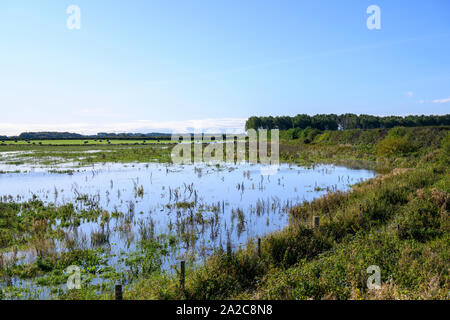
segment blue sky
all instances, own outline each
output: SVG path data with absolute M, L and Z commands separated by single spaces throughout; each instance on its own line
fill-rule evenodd
M 73 0 L 69 1 L 1 0 L 0 5 L 0 134 L 15 134 L 23 131 L 50 130 L 63 130 L 87 133 L 102 131 L 128 131 L 143 132 L 177 130 L 192 128 L 208 130 L 227 129 L 242 130 L 245 119 L 253 115 L 284 115 L 352 112 L 378 115 L 435 114 L 450 113 L 450 1 L 357 0 L 329 1 L 272 0 L 134 1 Z M 71 30 L 66 27 L 67 7 L 73 4 L 81 8 L 81 30 Z M 381 10 L 381 30 L 369 30 L 366 25 L 368 5 L 377 4 Z

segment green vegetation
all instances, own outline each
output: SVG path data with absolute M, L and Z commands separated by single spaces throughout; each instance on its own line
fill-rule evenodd
M 101 210 L 87 210 L 75 211 L 73 203 L 58 207 L 51 205 L 45 206 L 42 201 L 36 199 L 21 204 L 8 202 L 0 202 L 0 278 L 9 282 L 14 279 L 21 281 L 33 280 L 39 286 L 51 286 L 55 291 L 61 283 L 66 283 L 69 275 L 64 272 L 68 266 L 76 264 L 81 267 L 85 283 L 89 283 L 92 279 L 106 271 L 106 261 L 103 255 L 104 249 L 92 250 L 76 247 L 72 241 L 67 238 L 67 231 L 73 226 L 78 226 L 81 222 L 96 221 L 101 214 Z M 4 295 L 12 297 L 21 298 L 33 291 L 27 291 L 26 287 L 15 288 L 10 285 L 2 289 Z M 62 252 L 57 250 L 56 242 L 66 242 L 71 250 Z M 31 262 L 27 263 L 24 252 L 30 252 L 36 257 Z
M 46 167 L 70 162 L 77 166 L 84 166 L 99 163 L 105 163 L 109 162 L 118 163 L 131 163 L 135 162 L 144 163 L 152 162 L 167 163 L 171 163 L 171 152 L 174 142 L 165 140 L 158 141 L 153 139 L 146 143 L 137 143 L 129 144 L 130 140 L 124 140 L 117 144 L 85 144 L 81 145 L 77 144 L 77 140 L 61 140 L 61 145 L 53 144 L 56 140 L 47 140 L 48 144 L 38 144 L 16 143 L 9 141 L 5 142 L 5 146 L 0 144 L 0 162 L 9 165 L 41 165 Z M 205 148 L 211 140 L 203 140 L 203 148 Z M 52 170 L 53 172 L 70 173 L 66 171 L 56 170 Z M 73 142 L 73 144 L 67 144 L 67 142 Z M 0 171 L 0 174 L 5 172 Z
M 79 146 L 88 145 L 90 146 L 95 145 L 129 145 L 162 144 L 172 144 L 177 142 L 173 142 L 169 139 L 162 139 L 158 140 L 154 139 L 150 140 L 138 139 L 97 139 L 65 139 L 57 140 L 59 139 L 43 140 L 17 140 L 12 139 L 8 140 L 3 140 L 0 142 L 0 146 L 17 145 L 25 145 L 52 146 L 74 146 L 81 145 Z
M 122 163 L 143 162 L 170 162 L 170 151 L 173 144 L 154 144 L 144 145 L 62 145 L 58 146 L 54 145 L 10 145 L 0 146 L 0 161 L 6 164 L 12 164 L 16 165 L 25 164 L 33 164 L 49 166 L 70 162 L 76 163 L 80 166 L 90 165 L 95 163 L 118 162 Z M 14 153 L 2 159 L 2 152 Z
M 280 132 L 280 155 L 282 159 L 304 165 L 310 165 L 316 163 L 328 163 L 343 164 L 350 166 L 372 168 L 382 172 L 396 168 L 422 166 L 424 162 L 433 161 L 441 149 L 441 143 L 448 134 L 450 127 L 428 127 L 412 128 L 398 127 L 391 129 L 381 129 L 361 130 L 357 129 L 333 131 L 322 131 L 315 129 L 292 129 Z
M 399 126 L 412 127 L 450 125 L 450 114 L 439 116 L 435 115 L 427 116 L 424 115 L 418 116 L 413 115 L 404 117 L 398 116 L 391 116 L 381 117 L 368 115 L 344 114 L 339 115 L 333 114 L 319 114 L 314 116 L 310 116 L 305 114 L 299 114 L 293 117 L 286 116 L 276 117 L 258 117 L 254 116 L 249 118 L 245 123 L 246 130 L 251 129 L 278 129 L 282 130 L 295 129 L 304 129 L 309 128 L 323 130 L 332 130 L 343 129 L 343 130 L 354 129 L 394 128 Z
M 73 297 L 90 299 L 110 298 L 114 282 L 120 280 L 127 283 L 156 274 L 161 274 L 161 266 L 164 258 L 178 246 L 177 238 L 160 235 L 157 239 L 150 235 L 142 239 L 134 250 L 121 250 L 119 254 L 112 254 L 109 239 L 110 213 L 96 208 L 78 210 L 74 207 L 80 203 L 90 203 L 86 196 L 80 196 L 75 205 L 71 203 L 63 206 L 45 205 L 42 201 L 35 199 L 24 203 L 0 202 L 0 285 L 0 298 L 25 299 L 36 299 L 45 287 L 48 291 L 47 297 L 66 299 Z M 90 246 L 83 238 L 76 238 L 72 230 L 81 224 L 88 222 L 100 222 L 100 230 L 91 234 Z M 66 290 L 61 285 L 66 284 L 69 278 L 68 267 L 74 265 L 80 268 L 82 289 Z M 124 269 L 113 267 L 112 259 L 117 259 Z M 121 230 L 127 228 L 126 216 L 124 220 L 119 220 Z M 123 218 L 123 213 L 113 213 L 115 218 Z

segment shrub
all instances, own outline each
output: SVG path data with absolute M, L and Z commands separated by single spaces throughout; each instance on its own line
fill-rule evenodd
M 288 267 L 293 265 L 302 259 L 309 259 L 330 248 L 330 244 L 322 237 L 318 234 L 314 233 L 314 231 L 303 226 L 297 226 L 297 228 L 289 231 L 271 235 L 266 239 L 266 243 L 264 247 L 264 253 L 269 255 L 270 262 L 276 266 Z
M 377 154 L 380 156 L 386 156 L 406 154 L 412 152 L 416 151 L 416 146 L 405 137 L 395 137 L 389 136 L 384 139 L 378 143 L 377 148 Z
M 394 137 L 398 138 L 407 136 L 408 131 L 407 130 L 405 127 L 395 127 L 391 129 L 390 129 L 388 133 L 388 137 Z

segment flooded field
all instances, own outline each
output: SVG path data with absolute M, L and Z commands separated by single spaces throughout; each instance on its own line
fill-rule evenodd
M 79 169 L 68 174 L 38 172 L 3 174 L 1 178 L 0 193 L 6 201 L 9 199 L 22 202 L 36 197 L 48 204 L 62 205 L 68 203 L 77 203 L 80 209 L 86 206 L 101 208 L 108 211 L 127 213 L 133 216 L 129 237 L 134 240 L 138 234 L 137 226 L 144 224 L 153 224 L 155 233 L 172 233 L 183 218 L 193 217 L 200 221 L 207 221 L 218 229 L 205 228 L 206 223 L 201 223 L 202 227 L 197 231 L 202 234 L 199 242 L 206 241 L 213 245 L 219 245 L 225 241 L 228 234 L 235 245 L 242 244 L 249 238 L 279 229 L 288 223 L 287 209 L 294 204 L 305 201 L 309 201 L 330 191 L 347 189 L 350 185 L 374 176 L 372 172 L 365 170 L 353 170 L 342 167 L 328 166 L 318 166 L 311 168 L 283 165 L 275 175 L 262 175 L 260 165 L 226 165 L 218 166 L 196 165 L 178 166 L 154 163 L 145 165 L 139 164 L 108 164 Z M 79 231 L 89 237 L 93 224 L 79 226 Z M 129 239 L 123 240 L 118 237 L 114 241 L 122 248 Z
M 316 198 L 330 191 L 345 190 L 355 183 L 363 181 L 374 176 L 375 172 L 328 165 L 313 166 L 308 168 L 283 163 L 273 175 L 266 175 L 262 165 L 223 163 L 219 165 L 196 164 L 183 166 L 164 163 L 108 163 L 70 169 L 70 164 L 50 168 L 21 165 L 21 173 L 5 173 L 0 175 L 0 193 L 2 202 L 22 203 L 39 199 L 44 205 L 54 207 L 73 205 L 74 212 L 97 212 L 89 218 L 73 220 L 65 226 L 58 220 L 58 229 L 64 230 L 64 237 L 53 241 L 47 250 L 60 253 L 76 249 L 91 250 L 102 248 L 101 255 L 105 260 L 104 265 L 110 266 L 115 273 L 128 272 L 130 255 L 140 250 L 139 244 L 150 239 L 167 240 L 171 245 L 161 264 L 161 268 L 171 273 L 171 267 L 181 259 L 189 261 L 193 265 L 201 262 L 210 254 L 219 248 L 225 249 L 228 244 L 234 250 L 248 241 L 285 227 L 289 222 L 289 208 L 296 204 Z M 31 263 L 40 255 L 36 248 L 27 248 L 14 253 L 16 263 Z M 30 281 L 11 276 L 9 286 L 30 286 Z M 99 283 L 105 279 L 94 277 L 93 281 Z M 9 163 L 2 169 L 12 169 Z

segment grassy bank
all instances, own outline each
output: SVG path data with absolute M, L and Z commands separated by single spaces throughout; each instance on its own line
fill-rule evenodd
M 281 142 L 280 153 L 282 159 L 300 164 L 325 163 L 341 163 L 356 166 L 360 165 L 379 169 L 380 171 L 403 167 L 412 167 L 421 166 L 420 162 L 430 157 L 440 149 L 442 139 L 448 134 L 450 127 L 431 127 L 411 128 L 397 127 L 390 130 L 386 129 L 329 131 L 321 131 L 314 129 L 280 131 L 280 138 Z

